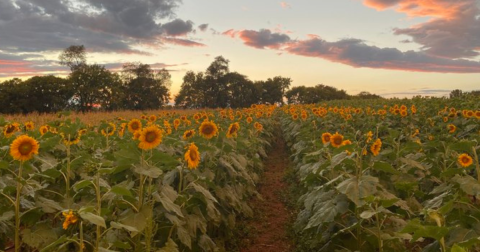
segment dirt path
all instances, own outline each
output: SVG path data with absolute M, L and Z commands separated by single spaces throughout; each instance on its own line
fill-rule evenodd
M 252 203 L 256 215 L 255 219 L 247 224 L 256 232 L 252 238 L 251 245 L 241 249 L 241 252 L 291 252 L 293 247 L 287 236 L 286 226 L 290 218 L 290 213 L 281 199 L 281 194 L 287 190 L 287 184 L 283 181 L 284 173 L 289 163 L 288 156 L 283 139 L 279 139 L 271 145 L 273 146 L 265 162 L 265 170 L 262 182 L 259 187 L 259 192 L 262 196 L 263 200 L 254 199 Z

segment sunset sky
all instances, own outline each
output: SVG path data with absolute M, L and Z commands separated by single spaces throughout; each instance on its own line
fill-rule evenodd
M 246 75 L 252 80 L 262 80 L 279 75 L 293 79 L 292 86 L 323 84 L 346 90 L 350 94 L 367 91 L 387 97 L 410 97 L 414 95 L 447 95 L 452 89 L 473 90 L 480 89 L 480 0 L 333 0 L 329 1 L 295 0 L 286 1 L 266 0 L 182 0 L 0 0 L 0 80 L 46 74 L 65 75 L 70 70 L 58 64 L 58 54 L 70 45 L 86 45 L 89 63 L 105 64 L 111 70 L 119 69 L 123 63 L 137 61 L 151 65 L 155 68 L 165 68 L 171 71 L 173 82 L 171 90 L 174 96 L 178 91 L 186 70 L 204 71 L 216 56 L 222 55 L 230 61 L 230 70 Z

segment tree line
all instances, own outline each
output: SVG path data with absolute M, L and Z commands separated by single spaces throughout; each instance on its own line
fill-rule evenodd
M 34 112 L 49 113 L 67 109 L 85 112 L 98 108 L 105 111 L 122 110 L 138 110 L 157 109 L 167 105 L 170 99 L 171 74 L 165 69 L 155 70 L 149 65 L 136 62 L 124 64 L 121 71 L 113 72 L 98 64 L 88 64 L 86 60 L 86 48 L 82 45 L 74 45 L 65 49 L 59 56 L 60 64 L 69 67 L 71 71 L 66 78 L 51 76 L 35 76 L 26 80 L 16 78 L 0 83 L 0 113 L 6 114 L 15 113 L 29 113 Z M 253 104 L 282 104 L 286 101 L 293 104 L 298 103 L 315 103 L 328 100 L 353 98 L 344 91 L 322 84 L 312 87 L 299 86 L 289 89 L 292 81 L 290 78 L 279 76 L 259 81 L 252 81 L 246 76 L 237 72 L 231 72 L 229 66 L 229 60 L 219 55 L 208 67 L 205 72 L 198 72 L 188 71 L 185 75 L 179 92 L 174 99 L 175 105 L 180 108 L 206 108 L 229 107 L 233 108 L 248 107 Z M 363 92 L 354 97 L 371 99 L 381 96 Z

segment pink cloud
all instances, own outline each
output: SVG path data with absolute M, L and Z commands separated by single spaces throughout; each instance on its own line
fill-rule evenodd
M 286 2 L 282 1 L 281 3 L 280 1 L 280 6 L 284 9 L 286 9 L 291 8 L 290 4 L 289 4 Z
M 163 41 L 167 43 L 184 46 L 189 47 L 203 47 L 207 45 L 200 43 L 191 40 L 175 38 L 163 38 Z
M 268 29 L 261 29 L 260 31 L 248 30 L 244 30 L 238 31 L 231 29 L 221 33 L 224 35 L 234 38 L 238 36 L 244 43 L 245 45 L 260 49 L 268 48 L 273 49 L 278 49 L 287 42 L 290 42 L 290 37 L 285 34 L 272 32 Z

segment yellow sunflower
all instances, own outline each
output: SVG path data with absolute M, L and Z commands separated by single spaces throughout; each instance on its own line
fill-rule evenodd
M 349 140 L 345 140 L 342 142 L 342 146 L 349 145 L 350 145 L 353 143 Z
M 141 149 L 145 150 L 152 149 L 159 145 L 161 143 L 162 139 L 162 132 L 157 126 L 153 125 L 145 128 L 140 132 L 139 140 L 140 142 L 138 146 Z
M 454 133 L 456 130 L 456 126 L 452 124 L 449 124 L 447 127 L 449 131 L 449 133 Z
M 21 135 L 16 138 L 12 143 L 10 147 L 10 154 L 13 158 L 14 159 L 20 161 L 26 161 L 32 158 L 34 154 L 38 154 L 39 146 L 38 142 L 34 139 L 33 138 L 26 135 Z
M 27 122 L 24 124 L 25 128 L 25 130 L 29 131 L 34 130 L 34 123 L 32 121 L 28 121 L 30 122 Z
M 327 133 L 323 133 L 321 137 L 323 145 L 324 144 L 329 143 L 332 135 L 330 133 L 326 132 Z
M 226 134 L 226 135 L 227 138 L 236 137 L 237 135 L 238 130 L 239 132 L 240 126 L 238 122 L 237 122 L 230 124 L 230 125 Z
M 183 137 L 184 140 L 187 140 L 195 135 L 195 130 L 188 130 L 184 132 Z
M 376 139 L 374 143 L 371 145 L 370 149 L 374 156 L 377 156 L 379 153 L 381 149 L 382 143 L 380 139 Z
M 193 143 L 191 143 L 187 151 L 184 156 L 187 163 L 189 169 L 196 169 L 198 166 L 200 162 L 201 157 L 200 156 L 200 152 L 199 154 L 198 147 Z
M 78 217 L 74 214 L 72 210 L 67 211 L 69 212 L 62 212 L 62 214 L 65 218 L 65 220 L 62 225 L 64 230 L 66 230 L 71 224 L 75 224 L 78 220 Z
M 253 118 L 249 116 L 250 117 L 247 117 L 246 121 L 248 121 L 246 122 L 250 124 L 253 120 Z
M 148 121 L 151 122 L 155 122 L 157 120 L 157 116 L 155 115 L 151 115 L 148 117 Z
M 208 121 L 207 120 L 203 121 L 199 128 L 199 134 L 203 136 L 204 138 L 209 139 L 210 139 L 217 134 L 218 130 L 218 128 L 216 124 L 212 121 Z
M 473 161 L 472 157 L 467 154 L 463 153 L 464 154 L 459 155 L 458 159 L 458 163 L 463 167 L 467 167 L 471 165 L 472 165 Z
M 181 122 L 180 119 L 176 119 L 173 121 L 174 129 L 177 130 Z
M 132 119 L 128 124 L 128 129 L 131 133 L 135 133 L 134 132 L 142 129 L 142 124 L 140 120 L 136 119 Z
M 66 137 L 64 133 L 60 133 L 62 140 L 65 145 L 74 145 L 79 143 L 80 142 L 81 134 L 80 132 L 77 132 L 77 134 L 72 136 L 71 135 L 67 136 Z
M 367 137 L 366 142 L 368 143 L 372 140 L 373 136 L 373 132 L 371 131 L 369 131 L 366 135 Z
M 475 117 L 478 119 L 480 119 L 480 110 L 477 110 L 475 113 Z
M 6 138 L 8 138 L 12 136 L 15 132 L 19 131 L 19 129 L 18 124 L 14 123 L 10 124 L 8 124 L 4 126 L 3 133 Z
M 108 123 L 108 126 L 101 130 L 101 134 L 104 136 L 112 136 L 116 130 L 116 125 L 112 123 Z
M 254 128 L 259 132 L 261 132 L 263 129 L 263 125 L 257 122 L 254 123 Z
M 39 128 L 40 133 L 42 136 L 48 132 L 49 131 L 49 127 L 48 125 L 44 125 Z
M 342 135 L 337 132 L 335 134 L 331 136 L 330 141 L 331 145 L 336 148 L 340 147 L 341 146 L 343 142 L 343 137 L 344 139 L 343 135 Z

